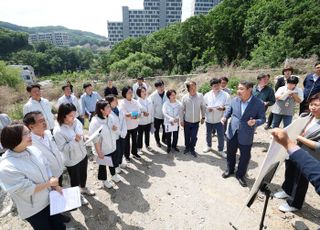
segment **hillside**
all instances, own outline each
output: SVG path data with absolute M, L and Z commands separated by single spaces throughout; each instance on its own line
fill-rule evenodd
M 0 21 L 0 28 L 8 29 L 11 30 L 19 32 L 25 32 L 29 34 L 34 33 L 40 33 L 55 32 L 57 31 L 62 32 L 66 32 L 70 35 L 71 41 L 70 46 L 83 45 L 89 43 L 92 45 L 105 46 L 108 44 L 106 37 L 89 32 L 78 30 L 69 29 L 65 27 L 61 26 L 52 26 L 30 27 L 26 27 L 13 24 L 6 22 Z

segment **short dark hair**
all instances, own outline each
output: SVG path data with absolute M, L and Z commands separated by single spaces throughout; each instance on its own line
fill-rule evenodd
M 139 77 L 138 75 L 137 80 L 144 80 L 144 77 L 140 76 Z
M 27 92 L 29 92 L 30 93 L 33 88 L 36 88 L 41 89 L 41 85 L 36 83 L 37 84 L 31 84 L 26 87 Z
M 320 100 L 320 92 L 318 93 L 317 93 L 313 95 L 310 97 L 309 98 L 307 102 L 310 103 L 314 100 Z
M 21 143 L 23 136 L 24 125 L 20 123 L 18 124 L 12 124 L 7 126 L 2 130 L 1 135 L 1 144 L 3 147 L 3 148 L 12 150 Z
M 164 85 L 164 84 L 163 80 L 159 79 L 155 81 L 154 85 L 156 88 Z
M 228 84 L 229 80 L 227 77 L 220 77 L 221 82 L 222 81 L 226 81 Z
M 71 90 L 71 86 L 73 85 L 69 84 L 71 85 L 64 85 L 63 84 L 62 89 L 64 92 L 65 88 L 69 87 Z
M 315 67 L 320 64 L 320 61 L 319 61 L 315 63 L 314 67 Z
M 84 83 L 83 85 L 83 89 L 85 89 L 90 86 L 92 86 L 92 84 L 90 83 Z
M 122 93 L 122 97 L 125 98 L 126 98 L 126 95 L 129 90 L 133 90 L 131 86 L 125 86 L 124 88 L 123 86 Z
M 291 71 L 291 73 L 292 75 L 294 70 L 292 66 L 285 66 L 282 71 L 282 75 L 284 75 L 284 72 L 287 71 Z
M 174 93 L 176 94 L 176 91 L 173 89 L 171 89 L 167 91 L 166 94 L 167 97 L 170 98 L 171 94 Z
M 257 77 L 257 80 L 260 80 L 266 77 L 268 77 L 268 75 L 264 73 L 260 73 Z
M 71 103 L 63 103 L 59 106 L 57 120 L 60 126 L 64 123 L 64 120 L 68 114 L 74 111 L 76 111 L 76 107 Z
M 190 88 L 190 85 L 193 85 L 191 84 L 196 85 L 197 85 L 195 81 L 190 80 L 190 82 L 189 80 L 186 84 L 187 90 L 188 92 Z
M 238 83 L 245 86 L 247 88 L 245 89 L 253 88 L 254 84 L 253 82 L 246 80 L 242 80 Z
M 295 76 L 291 76 L 287 79 L 287 83 L 293 84 L 297 85 L 299 82 L 299 78 Z
M 137 96 L 140 97 L 141 97 L 141 91 L 144 89 L 146 92 L 146 88 L 144 86 L 140 86 L 140 88 L 139 86 L 136 92 Z
M 101 110 L 104 110 L 105 107 L 109 105 L 110 105 L 108 101 L 103 100 L 99 100 L 96 104 L 95 112 L 99 118 L 104 119 L 105 119 L 105 118 L 102 113 Z
M 41 114 L 41 115 L 43 114 L 39 111 L 34 111 L 30 112 L 24 115 L 26 116 L 23 117 L 23 121 L 24 125 L 28 127 L 28 129 L 30 125 L 34 125 L 36 122 L 35 118 L 36 116 Z
M 217 84 L 220 84 L 221 83 L 221 79 L 215 78 L 214 78 L 210 80 L 210 86 Z
M 110 94 L 106 96 L 105 99 L 110 105 L 117 97 L 117 96 L 113 94 Z

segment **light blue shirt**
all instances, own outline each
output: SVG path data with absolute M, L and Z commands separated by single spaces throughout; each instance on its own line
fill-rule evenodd
M 91 114 L 93 112 L 95 112 L 96 104 L 97 101 L 102 99 L 100 95 L 96 92 L 92 92 L 92 94 L 91 95 L 87 95 L 85 92 L 81 97 L 82 111 L 82 115 L 86 114 L 84 113 Z
M 245 102 L 244 102 L 241 100 L 240 104 L 241 102 L 241 114 L 242 116 L 245 111 L 252 98 L 252 94 L 251 97 Z

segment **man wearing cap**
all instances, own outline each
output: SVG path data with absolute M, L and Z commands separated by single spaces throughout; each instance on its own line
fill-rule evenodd
M 145 83 L 144 78 L 145 77 L 141 77 L 141 76 L 137 78 L 137 82 L 134 84 L 132 88 L 133 88 L 134 99 L 138 99 L 137 92 L 136 94 L 137 89 L 141 86 L 145 88 L 146 90 L 146 92 L 148 92 L 148 88 L 149 89 L 147 84 Z
M 102 97 L 97 92 L 93 91 L 93 87 L 91 83 L 84 83 L 83 86 L 84 91 L 85 91 L 81 97 L 80 97 L 82 108 L 81 110 L 82 114 L 81 114 L 82 116 L 87 115 L 89 119 L 90 122 L 91 120 L 91 119 L 95 114 L 96 103 L 97 101 L 102 99 Z
M 307 102 L 310 97 L 320 92 L 320 62 L 316 62 L 314 66 L 314 72 L 307 75 L 303 82 L 304 90 L 303 92 L 304 96 L 304 100 L 301 102 L 300 107 L 300 114 L 304 112 L 308 112 L 308 104 Z
M 273 89 L 269 86 L 268 87 L 269 80 L 269 76 L 266 74 L 262 73 L 257 76 L 258 84 L 253 87 L 253 95 L 262 100 L 264 104 L 265 108 L 265 112 L 267 110 L 269 106 L 272 106 L 275 102 L 275 93 Z

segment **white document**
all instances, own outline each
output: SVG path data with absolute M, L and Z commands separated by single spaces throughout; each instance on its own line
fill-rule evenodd
M 57 191 L 52 191 L 49 193 L 50 205 L 50 214 L 51 216 L 57 214 L 71 210 L 77 208 L 81 206 L 80 194 L 80 190 L 79 187 L 73 187 L 69 188 L 62 189 L 63 193 L 63 194 L 58 193 Z
M 97 136 L 98 136 L 103 127 L 103 125 L 93 133 L 84 144 L 84 145 L 88 146 L 86 145 L 90 144 L 91 141 Z
M 104 159 L 101 159 L 97 156 L 96 155 L 96 160 L 97 164 L 102 165 L 104 165 L 112 167 L 114 166 L 113 164 L 112 157 L 110 156 L 104 156 Z
M 272 139 L 271 143 L 268 150 L 267 154 L 260 168 L 260 171 L 252 188 L 245 204 L 246 206 L 248 203 L 254 195 L 259 189 L 259 187 L 263 179 L 270 170 L 271 167 L 278 162 L 281 164 L 288 156 L 287 152 L 282 146 Z M 307 124 L 310 118 L 310 116 L 305 116 L 307 117 L 299 118 L 294 121 L 287 127 L 285 129 L 287 132 L 290 139 L 295 140 L 301 133 Z
M 174 123 L 173 126 L 170 122 L 170 124 L 165 124 L 165 132 L 171 132 L 178 131 L 178 123 Z

